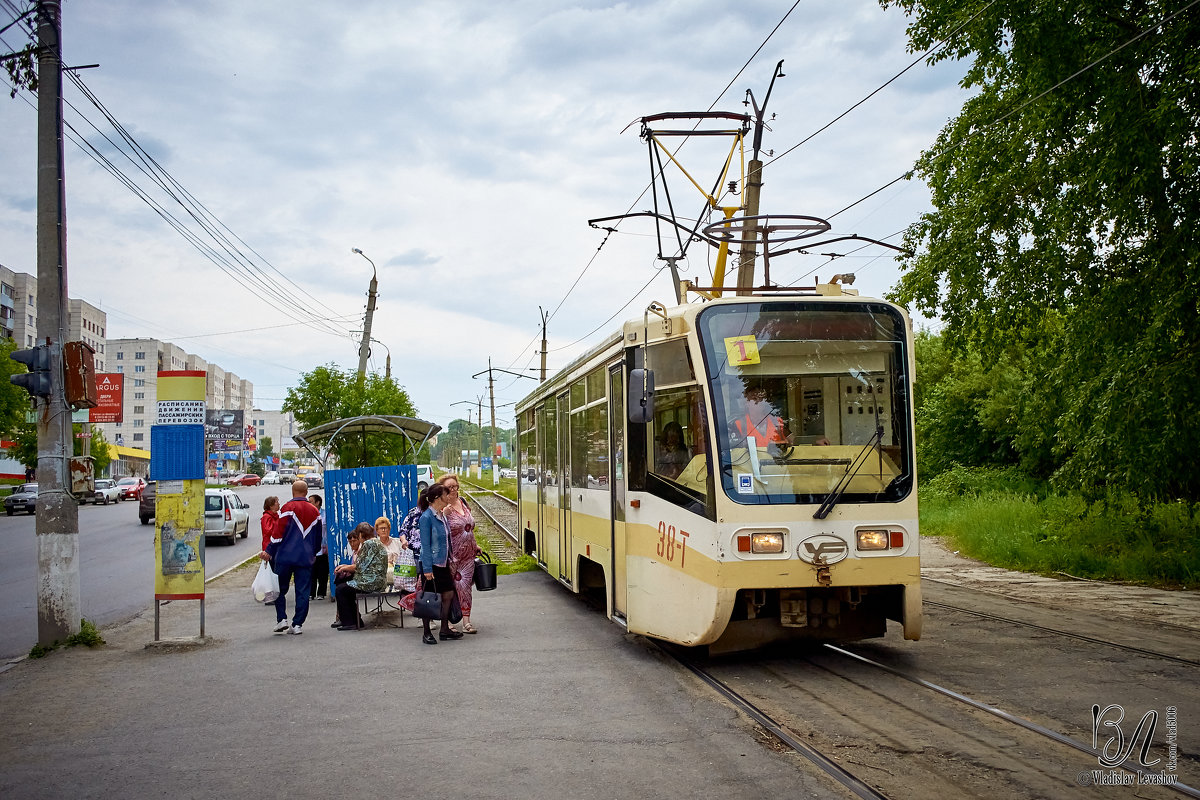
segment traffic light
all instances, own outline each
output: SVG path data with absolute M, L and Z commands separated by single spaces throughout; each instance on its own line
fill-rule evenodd
M 14 351 L 9 355 L 12 359 L 25 365 L 29 371 L 25 374 L 10 375 L 10 382 L 24 388 L 34 397 L 40 396 L 49 397 L 51 393 L 50 352 L 48 346 L 42 345 L 27 349 Z

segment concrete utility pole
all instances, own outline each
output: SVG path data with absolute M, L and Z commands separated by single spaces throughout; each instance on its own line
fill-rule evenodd
M 70 461 L 73 451 L 71 414 L 64 394 L 63 345 L 67 338 L 68 321 L 61 43 L 61 0 L 40 0 L 38 7 L 38 74 L 37 319 L 39 334 L 50 347 L 50 396 L 37 401 L 38 464 L 37 471 L 39 494 L 36 509 L 36 527 L 38 570 L 38 642 L 46 647 L 80 631 L 81 617 L 77 502 L 70 494 Z
M 493 372 L 497 371 L 523 378 L 533 379 L 532 376 L 525 375 L 507 370 L 492 367 L 489 359 L 489 368 L 476 374 L 471 377 L 476 378 L 486 372 L 488 376 L 488 389 L 491 411 L 491 441 L 494 449 L 497 440 L 496 435 L 494 384 Z M 493 460 L 493 486 L 498 485 L 498 466 Z M 481 462 L 482 460 L 482 425 L 481 427 Z
M 366 372 L 366 364 L 369 351 L 369 344 L 371 340 L 371 330 L 376 301 L 377 283 L 377 272 L 373 261 L 357 248 L 352 248 L 352 253 L 357 253 L 370 263 L 373 270 L 373 275 L 369 285 L 368 300 L 363 333 L 359 351 L 358 376 L 365 377 Z
M 748 164 L 745 192 L 745 217 L 754 217 L 759 215 L 759 205 L 762 183 L 761 170 L 763 165 L 759 157 L 761 148 L 765 111 L 776 78 L 783 77 L 781 60 L 777 65 L 761 108 L 757 105 L 751 92 L 747 91 L 748 103 L 752 104 L 755 114 L 755 127 L 752 157 Z M 742 227 L 742 247 L 739 260 L 737 284 L 737 295 L 750 295 L 754 282 L 755 262 L 758 230 L 758 226 L 753 224 Z

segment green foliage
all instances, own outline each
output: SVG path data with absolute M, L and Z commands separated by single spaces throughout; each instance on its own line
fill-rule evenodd
M 1193 234 L 1200 219 L 1200 149 L 1195 116 L 1200 97 L 1200 14 L 1185 13 L 1163 22 L 1180 4 L 1085 1 L 1069 4 L 1004 0 L 984 6 L 953 0 L 880 0 L 908 13 L 911 49 L 920 51 L 949 36 L 948 45 L 932 58 L 970 60 L 963 86 L 975 92 L 914 169 L 930 185 L 935 209 L 908 230 L 905 244 L 917 254 L 909 260 L 895 296 L 945 320 L 948 345 L 960 352 L 977 351 L 986 363 L 1018 344 L 1030 348 L 1024 378 L 1043 398 L 1021 400 L 1052 422 L 1048 431 L 1023 430 L 1013 442 L 1036 469 L 1053 468 L 1060 485 L 1074 484 L 1096 498 L 1117 486 L 1149 499 L 1200 499 L 1200 427 L 1192 424 L 1199 401 L 1191 385 L 1200 371 L 1199 281 L 1200 239 Z M 1161 24 L 1151 36 L 1134 37 Z
M 334 420 L 367 415 L 394 415 L 416 417 L 416 410 L 406 392 L 393 380 L 374 373 L 361 378 L 355 370 L 342 371 L 333 363 L 320 366 L 302 375 L 298 386 L 289 389 L 281 409 L 292 413 L 302 428 L 306 430 Z M 427 449 L 415 455 L 409 452 L 404 438 L 400 435 L 372 434 L 364 441 L 358 437 L 350 439 L 340 437 L 334 442 L 333 451 L 340 466 L 371 466 L 404 463 L 421 463 L 422 454 L 428 458 Z
M 21 422 L 11 434 L 15 445 L 9 448 L 8 454 L 27 468 L 36 468 L 38 459 L 37 429 L 34 424 Z
M 0 340 L 0 438 L 12 438 L 21 425 L 25 424 L 26 413 L 31 407 L 30 397 L 23 388 L 11 383 L 9 377 L 15 374 L 22 374 L 27 371 L 24 365 L 11 359 L 11 353 L 19 349 L 13 339 L 5 337 Z
M 10 88 L 10 98 L 15 98 L 20 88 L 26 88 L 32 92 L 36 92 L 38 83 L 37 78 L 35 55 L 37 51 L 35 44 L 29 44 L 20 50 L 4 56 L 4 66 L 9 78 Z
M 63 642 L 55 641 L 47 647 L 37 643 L 30 649 L 29 658 L 34 659 L 44 657 L 60 647 L 70 647 L 81 645 L 91 648 L 102 646 L 106 643 L 99 631 L 93 623 L 86 619 L 81 619 L 80 631 L 67 637 Z
M 1200 588 L 1200 517 L 1195 506 L 1180 502 L 1150 504 L 1126 492 L 1110 491 L 1101 502 L 1092 502 L 1079 494 L 1050 494 L 1045 484 L 1033 481 L 1016 469 L 993 470 L 957 468 L 946 471 L 923 486 L 920 524 L 924 534 L 946 536 L 961 553 L 997 566 L 1050 575 L 1062 573 L 1076 577 L 1190 588 Z

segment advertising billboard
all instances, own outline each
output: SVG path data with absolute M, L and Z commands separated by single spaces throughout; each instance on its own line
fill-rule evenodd
M 244 410 L 207 409 L 205 419 L 205 437 L 211 452 L 241 451 L 244 446 Z
M 108 423 L 123 422 L 123 373 L 100 373 L 96 375 L 98 405 L 89 409 L 89 423 Z

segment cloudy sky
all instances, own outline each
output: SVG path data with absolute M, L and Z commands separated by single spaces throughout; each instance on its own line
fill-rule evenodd
M 770 103 L 761 213 L 830 216 L 902 175 L 962 103 L 961 65 L 916 66 L 826 131 L 794 147 L 910 65 L 904 16 L 868 0 L 780 0 L 564 3 L 547 0 L 400 2 L 63 0 L 64 64 L 101 66 L 78 74 L 112 121 L 68 80 L 66 121 L 76 130 L 66 147 L 69 292 L 107 311 L 109 338 L 152 337 L 171 341 L 254 382 L 258 408 L 277 409 L 301 373 L 327 362 L 354 369 L 372 264 L 350 250 L 358 247 L 377 266 L 379 290 L 369 369 L 383 372 L 385 355 L 423 417 L 443 425 L 465 414 L 488 385 L 474 375 L 489 366 L 522 373 L 538 364 L 539 306 L 549 313 L 549 367 L 561 366 L 652 301 L 674 299 L 649 219 L 628 220 L 611 236 L 587 226 L 587 219 L 652 208 L 647 151 L 634 120 L 665 111 L 742 111 L 747 88 L 762 103 L 776 63 L 785 60 Z M 35 274 L 35 100 L 23 92 L 0 103 L 0 264 Z M 928 192 L 919 182 L 901 182 L 833 218 L 834 232 L 892 239 L 928 207 Z M 771 263 L 775 283 L 812 283 L 811 273 L 856 272 L 863 294 L 883 295 L 899 273 L 889 251 L 868 247 L 832 264 L 820 256 L 788 256 Z M 181 205 L 130 161 L 114 120 L 209 216 L 228 244 L 219 247 Z M 707 189 L 717 179 L 723 157 L 713 140 L 691 139 L 679 159 Z M 534 382 L 499 374 L 495 396 L 502 422 Z M 668 185 L 680 216 L 696 218 L 705 200 L 676 172 Z M 680 274 L 710 283 L 711 253 L 694 244 Z M 154 208 L 98 163 L 101 155 L 141 188 Z M 29 0 L 0 0 L 0 28 L 7 24 Z M 25 43 L 15 26 L 0 41 L 6 53 Z

